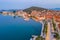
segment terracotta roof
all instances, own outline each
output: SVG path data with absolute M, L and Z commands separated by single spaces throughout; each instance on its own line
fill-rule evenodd
M 46 15 L 44 16 L 48 19 L 52 19 L 54 17 L 51 15 Z
M 54 16 L 54 19 L 58 22 L 60 22 L 60 16 Z
M 59 30 L 60 28 L 60 24 L 58 24 Z

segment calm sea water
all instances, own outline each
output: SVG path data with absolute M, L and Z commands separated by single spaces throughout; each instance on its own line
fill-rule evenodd
M 30 40 L 31 36 L 34 35 L 40 35 L 42 26 L 42 24 L 31 19 L 29 20 L 31 21 L 24 21 L 24 19 L 22 18 L 16 17 L 15 19 L 11 16 L 6 16 L 0 15 L 0 40 Z

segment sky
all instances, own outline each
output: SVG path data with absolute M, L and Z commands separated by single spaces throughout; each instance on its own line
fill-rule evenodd
M 0 0 L 0 9 L 23 9 L 33 6 L 41 7 L 46 8 L 60 8 L 60 7 L 59 3 L 60 5 L 60 0 Z

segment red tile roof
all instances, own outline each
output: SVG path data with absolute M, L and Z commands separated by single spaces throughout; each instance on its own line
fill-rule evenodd
M 51 15 L 46 15 L 44 16 L 48 19 L 52 19 L 54 17 Z
M 55 20 L 58 22 L 60 22 L 60 16 L 54 16 Z
M 58 24 L 59 30 L 60 28 L 60 24 Z

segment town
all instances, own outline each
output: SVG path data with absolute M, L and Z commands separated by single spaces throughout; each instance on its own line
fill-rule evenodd
M 29 40 L 60 40 L 60 11 L 52 10 L 44 10 L 40 11 L 36 10 L 32 10 L 31 13 L 23 11 L 24 10 L 17 10 L 19 11 L 12 12 L 6 11 L 0 12 L 0 14 L 4 15 L 5 16 L 10 15 L 8 16 L 17 17 L 15 16 L 19 17 L 23 17 L 25 19 L 23 20 L 29 21 L 29 19 L 32 19 L 43 24 L 42 25 L 41 35 L 34 36 Z

